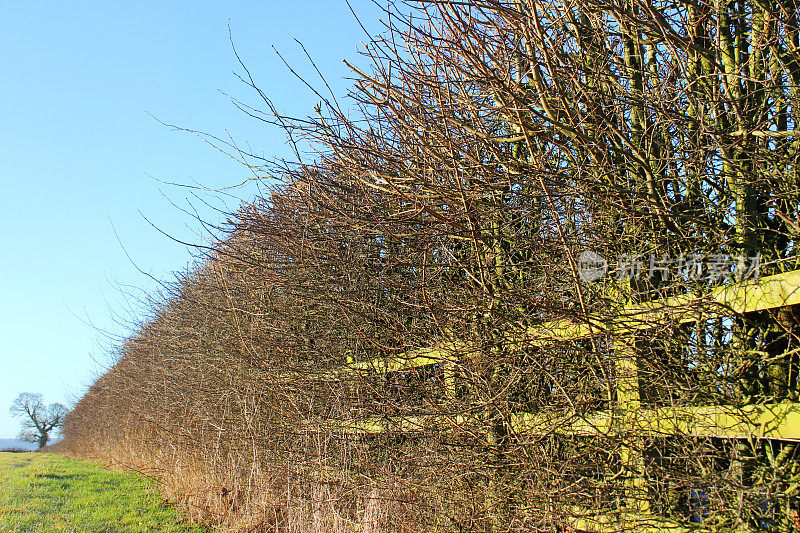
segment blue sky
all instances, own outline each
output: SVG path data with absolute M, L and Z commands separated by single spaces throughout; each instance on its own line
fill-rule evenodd
M 342 59 L 356 60 L 364 36 L 344 1 L 264 2 L 17 2 L 4 5 L 0 26 L 0 219 L 4 232 L 0 254 L 0 438 L 16 436 L 20 425 L 8 413 L 8 407 L 19 392 L 42 392 L 47 402 L 73 402 L 103 369 L 110 334 L 123 336 L 141 290 L 152 292 L 158 285 L 131 263 L 159 280 L 192 261 L 192 251 L 161 235 L 144 218 L 183 241 L 201 242 L 201 226 L 177 207 L 195 206 L 206 221 L 219 222 L 221 216 L 191 194 L 192 190 L 163 183 L 196 184 L 213 189 L 235 185 L 250 177 L 247 170 L 191 134 L 173 130 L 153 119 L 234 139 L 268 157 L 290 154 L 282 134 L 240 113 L 222 92 L 256 105 L 257 97 L 234 76 L 240 70 L 228 39 L 229 21 L 237 49 L 261 88 L 283 112 L 305 117 L 318 99 L 290 74 L 272 49 L 273 45 L 304 74 L 314 74 L 294 39 L 303 43 L 340 95 L 350 86 Z M 350 0 L 367 27 L 378 28 L 378 13 L 369 0 Z M 234 208 L 239 200 L 204 194 L 201 199 L 220 207 Z M 245 200 L 257 192 L 253 183 L 230 192 Z

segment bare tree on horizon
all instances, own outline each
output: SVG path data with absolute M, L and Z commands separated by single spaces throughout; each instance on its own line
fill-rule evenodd
M 22 424 L 23 428 L 19 435 L 20 440 L 37 443 L 40 450 L 50 441 L 50 435 L 53 430 L 61 427 L 65 416 L 68 411 L 64 405 L 59 403 L 53 403 L 48 406 L 44 404 L 42 394 L 20 393 L 10 407 L 9 412 L 14 416 L 23 418 Z

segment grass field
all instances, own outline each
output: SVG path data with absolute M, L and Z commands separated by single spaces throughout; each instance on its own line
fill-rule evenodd
M 198 533 L 207 530 L 181 522 L 179 515 L 172 506 L 162 501 L 152 480 L 133 474 L 108 471 L 99 464 L 69 459 L 57 455 L 40 453 L 0 453 L 0 532 L 189 532 Z

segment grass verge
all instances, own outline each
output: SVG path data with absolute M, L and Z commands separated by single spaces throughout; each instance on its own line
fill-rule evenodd
M 109 471 L 97 463 L 73 460 L 61 456 L 43 453 L 0 453 L 0 532 L 150 532 L 197 533 L 208 531 L 198 526 L 184 523 L 174 507 L 160 498 L 153 480 L 134 474 Z

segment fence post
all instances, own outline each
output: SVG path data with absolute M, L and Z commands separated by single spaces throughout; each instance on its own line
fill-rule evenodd
M 455 362 L 451 360 L 443 362 L 443 378 L 446 398 L 450 399 L 454 399 L 456 395 L 455 370 Z
M 636 412 L 641 406 L 636 356 L 635 337 L 633 331 L 614 335 L 613 351 L 616 379 L 616 407 L 614 415 L 617 434 L 621 436 L 619 455 L 623 470 L 624 490 L 624 504 L 627 512 L 636 515 L 643 515 L 650 511 L 650 503 L 647 497 L 644 473 L 643 438 L 636 434 Z

